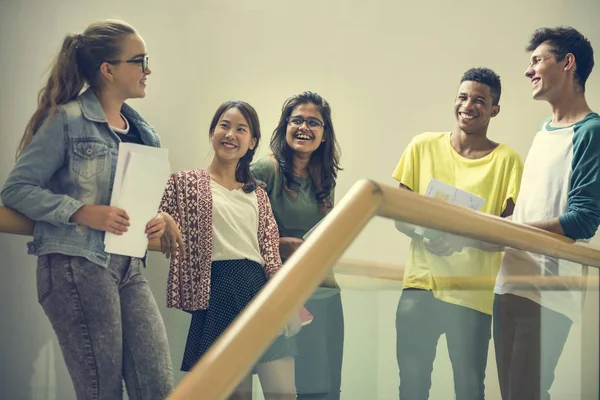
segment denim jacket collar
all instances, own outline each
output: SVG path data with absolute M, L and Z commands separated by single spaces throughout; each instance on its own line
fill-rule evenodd
M 94 122 L 107 123 L 106 115 L 93 89 L 89 88 L 79 95 L 77 100 L 80 104 L 84 117 L 89 120 Z M 135 110 L 125 103 L 122 106 L 121 111 L 126 118 L 135 120 L 138 122 L 146 122 Z

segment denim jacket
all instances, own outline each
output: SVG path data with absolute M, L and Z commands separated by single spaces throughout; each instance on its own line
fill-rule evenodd
M 4 206 L 14 209 L 35 221 L 33 240 L 28 243 L 28 253 L 35 255 L 54 253 L 83 257 L 106 268 L 110 261 L 110 255 L 104 251 L 104 232 L 70 222 L 71 216 L 85 204 L 109 205 L 114 181 L 120 139 L 110 128 L 103 110 L 94 92 L 88 89 L 72 101 L 58 107 L 55 114 L 47 120 L 33 136 L 31 143 L 19 157 L 2 190 L 1 197 Z M 160 138 L 154 129 L 135 111 L 125 103 L 121 111 L 131 124 L 135 124 L 145 145 L 160 147 Z

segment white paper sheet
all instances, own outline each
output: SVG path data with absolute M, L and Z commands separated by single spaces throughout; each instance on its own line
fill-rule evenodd
M 121 143 L 119 149 L 119 155 L 111 200 L 111 206 L 124 209 L 129 216 L 130 225 L 127 232 L 117 235 L 107 232 L 105 236 L 105 249 L 107 253 L 136 257 L 143 257 L 147 249 L 148 241 L 145 231 L 147 223 L 157 215 L 157 211 L 170 173 L 170 166 L 168 158 L 168 151 L 164 149 L 129 143 Z
M 453 186 L 432 178 L 429 183 L 425 195 L 430 197 L 477 211 L 480 211 L 485 202 L 485 199 L 457 188 Z M 417 227 L 414 233 L 432 238 L 438 235 L 434 231 L 423 227 Z

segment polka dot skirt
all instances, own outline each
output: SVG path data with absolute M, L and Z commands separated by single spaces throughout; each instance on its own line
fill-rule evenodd
M 253 299 L 267 282 L 263 267 L 254 261 L 246 260 L 231 260 L 229 261 L 214 261 L 211 265 L 211 291 L 208 309 L 193 312 L 181 369 L 188 372 L 228 327 L 249 302 Z M 297 355 L 295 336 L 288 338 L 282 335 L 276 339 L 259 360 L 258 363 L 263 363 L 286 357 Z

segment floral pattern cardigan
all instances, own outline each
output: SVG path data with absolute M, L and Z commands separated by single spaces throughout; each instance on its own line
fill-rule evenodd
M 185 246 L 184 258 L 178 251 L 170 260 L 167 288 L 167 307 L 180 309 L 188 312 L 207 309 L 209 304 L 212 254 L 212 196 L 210 186 L 211 177 L 206 169 L 196 169 L 173 173 L 169 178 L 159 209 L 169 214 L 180 227 Z M 279 231 L 270 204 L 268 196 L 264 189 L 257 187 L 256 192 L 258 207 L 258 240 L 261 254 L 265 262 L 265 273 L 267 278 L 271 278 L 282 266 L 279 250 Z

